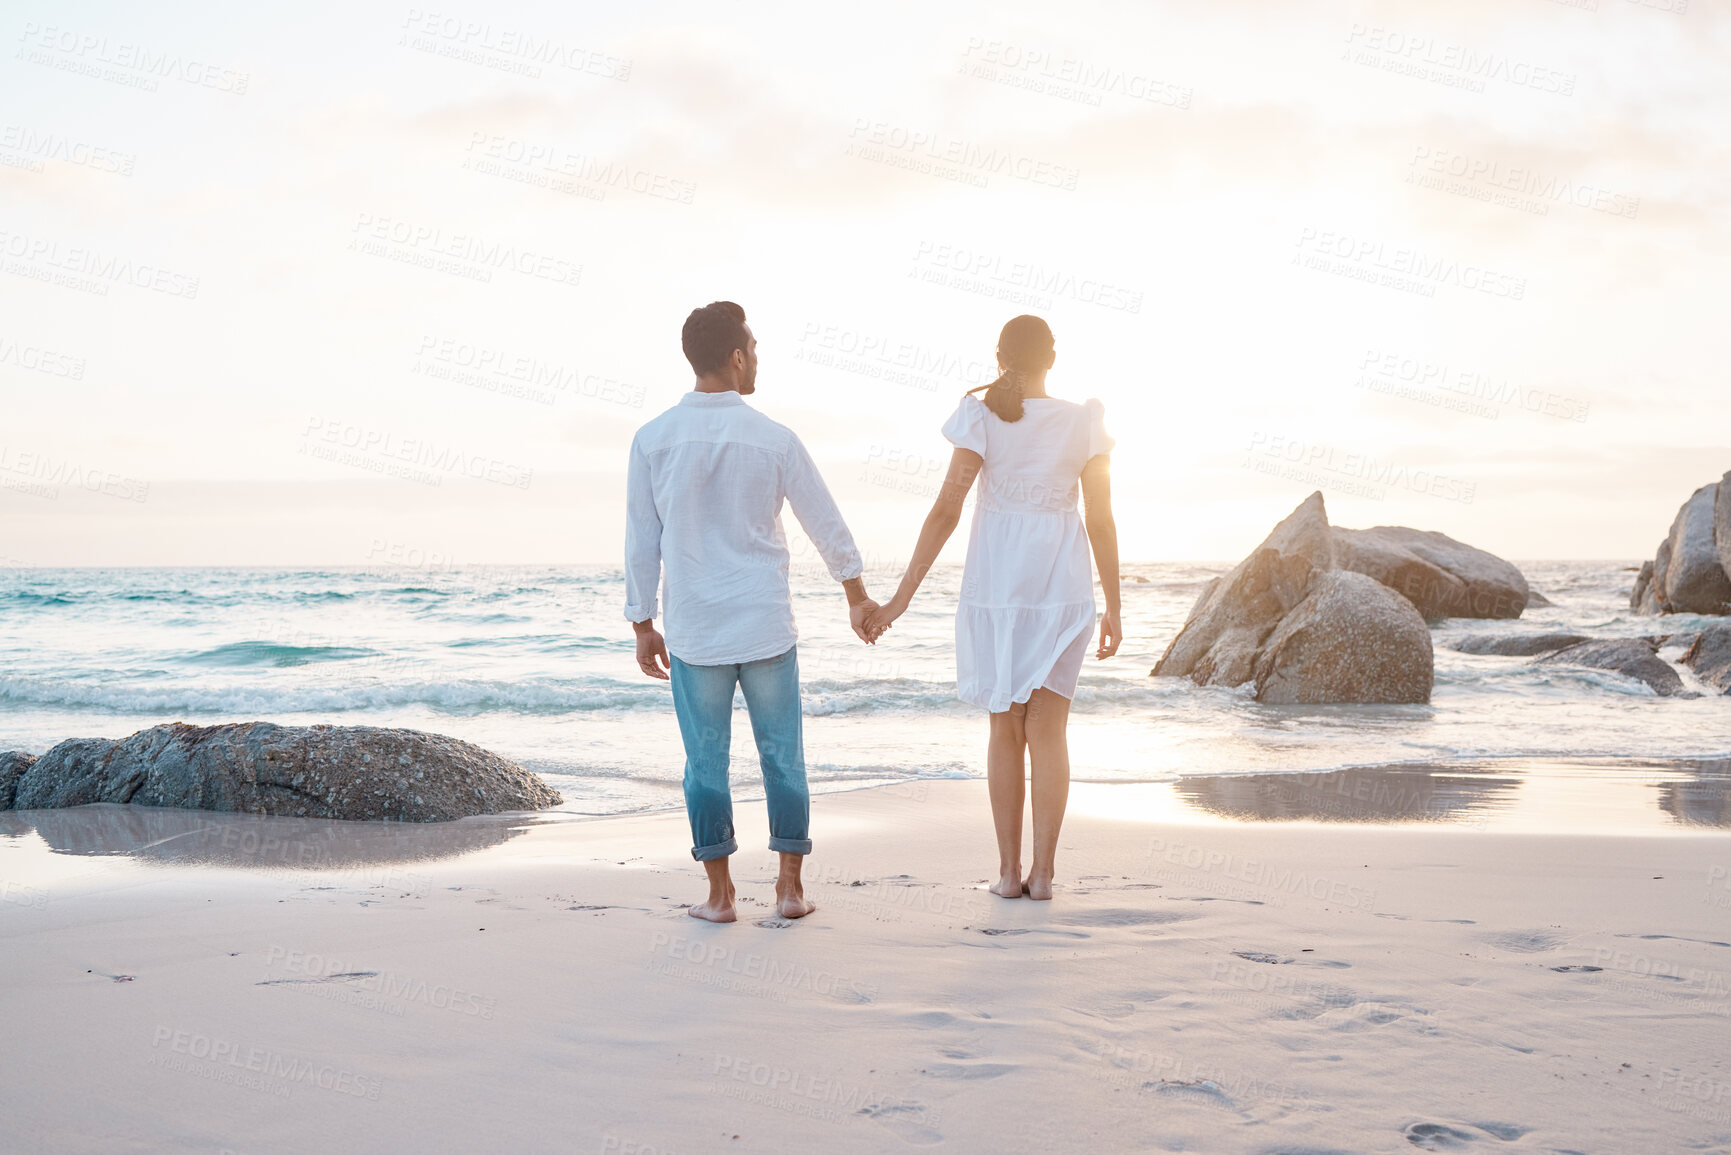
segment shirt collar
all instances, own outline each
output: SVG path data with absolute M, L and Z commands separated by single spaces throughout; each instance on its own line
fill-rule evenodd
M 680 400 L 679 404 L 700 407 L 723 407 L 744 404 L 744 398 L 736 391 L 710 393 L 693 390 L 685 393 Z

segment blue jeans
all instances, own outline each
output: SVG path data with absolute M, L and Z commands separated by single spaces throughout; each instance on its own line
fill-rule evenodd
M 738 848 L 733 825 L 729 773 L 734 690 L 736 683 L 743 691 L 759 755 L 769 815 L 770 851 L 809 855 L 809 795 L 804 760 L 796 646 L 776 657 L 738 664 L 697 667 L 670 656 L 672 693 L 687 758 L 684 773 L 684 791 L 693 840 L 693 858 L 702 862 L 732 855 Z

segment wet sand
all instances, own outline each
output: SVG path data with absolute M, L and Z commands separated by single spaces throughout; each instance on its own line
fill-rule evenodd
M 742 921 L 718 928 L 684 915 L 702 889 L 680 813 L 545 822 L 528 815 L 418 827 L 277 820 L 112 807 L 6 815 L 0 842 L 0 1001 L 8 1027 L 6 1147 L 74 1151 L 524 1150 L 647 1153 L 828 1150 L 1629 1151 L 1731 1148 L 1731 836 L 1699 818 L 1723 812 L 1723 779 L 1713 767 L 1623 767 L 1615 790 L 1636 791 L 1654 820 L 1595 824 L 1602 804 L 1566 803 L 1548 831 L 1540 821 L 1570 776 L 1499 764 L 1476 770 L 1191 779 L 1166 787 L 1076 786 L 1054 903 L 997 900 L 983 889 L 995 859 L 983 783 L 931 782 L 817 797 L 809 878 L 818 913 L 790 925 L 770 915 L 772 856 L 752 848 L 737 857 Z M 741 845 L 764 846 L 762 804 L 740 804 Z

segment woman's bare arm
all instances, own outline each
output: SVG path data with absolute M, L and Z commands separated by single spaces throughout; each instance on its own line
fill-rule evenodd
M 1108 455 L 1100 454 L 1090 459 L 1084 467 L 1081 478 L 1085 511 L 1084 521 L 1105 597 L 1106 609 L 1102 619 L 1097 659 L 1109 658 L 1116 652 L 1122 639 L 1120 628 L 1121 593 L 1118 538 L 1112 509 Z
M 895 595 L 875 616 L 892 621 L 904 612 L 946 543 L 961 520 L 967 496 L 983 464 L 982 456 L 972 451 L 958 448 L 954 450 L 946 477 L 922 527 L 914 552 Z

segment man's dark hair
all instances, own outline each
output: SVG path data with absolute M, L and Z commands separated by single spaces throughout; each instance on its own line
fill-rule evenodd
M 693 310 L 686 319 L 682 331 L 682 348 L 694 371 L 700 376 L 718 371 L 727 365 L 735 349 L 746 351 L 749 340 L 745 326 L 746 314 L 742 307 L 730 301 L 717 301 Z

